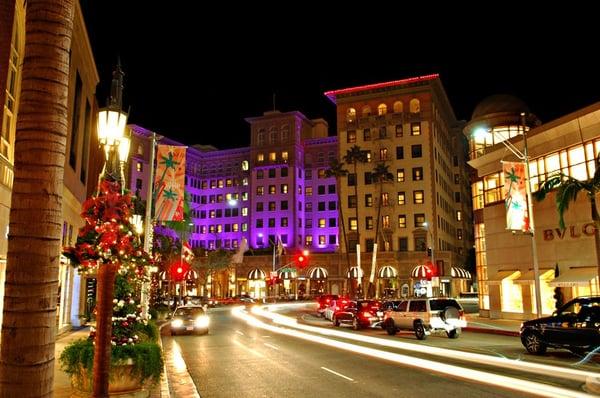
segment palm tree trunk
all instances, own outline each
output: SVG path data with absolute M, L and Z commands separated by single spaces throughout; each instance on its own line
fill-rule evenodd
M 61 250 L 63 181 L 67 135 L 69 56 L 72 35 L 74 6 L 72 0 L 29 0 L 27 4 L 26 27 L 26 43 L 22 76 L 22 87 L 15 145 L 14 181 L 9 233 L 0 362 L 0 397 L 51 397 L 53 393 L 59 256 Z
M 337 186 L 336 186 L 338 201 L 338 212 L 341 224 L 342 229 L 342 233 L 345 247 L 347 265 L 347 269 L 348 273 L 351 267 L 349 249 L 347 235 L 345 228 L 345 223 L 342 210 L 341 212 L 342 201 L 340 189 L 341 184 L 340 181 L 340 177 L 336 177 L 336 182 Z M 351 286 L 351 280 L 349 280 L 350 284 Z
M 360 270 L 361 265 L 358 261 L 360 248 L 360 239 L 359 216 L 359 209 L 358 186 L 358 182 L 359 180 L 357 172 L 357 160 L 353 164 L 355 178 L 355 182 L 354 189 L 356 203 L 355 212 L 356 222 L 357 228 L 356 232 L 357 240 L 357 244 L 356 248 L 357 252 L 357 266 Z M 359 286 L 362 285 L 362 278 L 357 278 L 357 283 Z
M 595 224 L 594 239 L 595 243 L 596 259 L 598 270 L 598 284 L 597 286 L 600 290 L 600 231 L 599 233 L 600 227 L 600 215 L 597 209 L 595 196 L 593 193 L 590 196 L 591 209 L 592 215 L 592 219 Z
M 108 391 L 110 363 L 112 347 L 111 343 L 114 288 L 115 280 L 118 264 L 110 263 L 99 265 L 97 276 L 97 313 L 96 317 L 97 321 L 97 325 L 94 352 L 93 377 L 93 393 L 94 397 L 108 397 Z
M 382 205 L 381 201 L 382 197 L 383 185 L 380 181 L 379 188 L 379 193 L 377 215 L 375 234 L 374 244 L 373 257 L 371 271 L 371 275 L 369 281 L 369 287 L 368 291 L 370 292 L 374 285 L 371 281 L 374 280 L 374 275 L 376 268 L 376 263 L 378 243 L 379 232 L 381 213 L 381 209 Z M 375 296 L 375 292 L 373 292 L 372 297 Z

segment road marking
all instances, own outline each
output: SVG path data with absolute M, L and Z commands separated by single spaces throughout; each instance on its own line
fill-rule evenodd
M 253 349 L 252 349 L 241 343 L 236 340 L 231 341 L 237 346 L 246 350 L 256 356 L 260 358 L 265 358 L 265 355 Z
M 355 380 L 344 375 L 334 371 L 325 367 L 321 367 L 321 369 L 322 369 L 333 374 L 348 380 L 350 381 L 354 381 Z
M 278 350 L 279 350 L 279 347 L 276 346 L 268 343 L 264 343 L 264 345 L 273 349 Z
M 271 338 L 271 336 L 261 336 L 264 338 Z
M 243 336 L 245 334 L 241 332 L 242 331 L 236 330 L 235 331 L 236 333 Z

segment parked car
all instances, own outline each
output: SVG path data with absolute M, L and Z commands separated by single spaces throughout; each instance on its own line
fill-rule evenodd
M 600 346 L 600 296 L 577 297 L 568 302 L 550 316 L 527 321 L 522 323 L 520 334 L 522 343 L 528 352 L 534 354 L 544 354 L 548 347 L 567 349 L 577 354 L 592 350 Z
M 413 330 L 417 339 L 422 340 L 432 333 L 445 332 L 449 338 L 458 338 L 462 328 L 466 327 L 467 323 L 464 315 L 464 311 L 460 304 L 454 299 L 442 298 L 416 298 L 399 301 L 401 302 L 394 308 L 385 312 L 383 321 L 384 327 L 389 335 L 395 335 L 398 330 Z
M 351 301 L 345 297 L 341 297 L 330 301 L 325 309 L 321 315 L 325 317 L 325 319 L 329 320 L 333 322 L 333 317 L 336 312 L 344 309 Z
M 179 307 L 174 311 L 170 321 L 171 335 L 176 335 L 180 333 L 187 333 L 189 332 L 199 334 L 207 334 L 209 330 L 209 317 L 207 314 L 205 307 L 194 305 L 190 305 L 188 306 L 183 306 Z
M 362 328 L 370 328 L 379 327 L 383 317 L 378 315 L 381 303 L 375 300 L 359 300 L 357 301 L 351 301 L 343 308 L 335 312 L 332 317 L 332 321 L 335 326 L 346 325 L 350 325 L 355 330 Z
M 329 306 L 333 299 L 334 300 L 338 300 L 340 296 L 336 295 L 332 295 L 331 294 L 327 295 L 322 295 L 317 298 L 317 305 L 318 303 L 317 311 L 322 317 L 324 314 L 325 309 Z

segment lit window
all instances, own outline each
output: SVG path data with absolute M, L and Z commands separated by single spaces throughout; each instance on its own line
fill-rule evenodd
M 276 186 L 274 185 L 269 185 L 269 194 L 276 194 Z
M 356 132 L 355 130 L 351 130 L 347 132 L 347 143 L 355 143 L 356 141 Z
M 346 114 L 347 123 L 348 122 L 352 122 L 355 120 L 356 116 L 356 109 L 352 108 L 348 108 Z
M 325 228 L 326 226 L 326 219 L 322 218 L 320 219 L 319 220 L 319 228 Z
M 248 209 L 247 207 L 243 207 L 242 210 L 242 216 L 248 216 Z
M 286 162 L 287 164 L 288 158 L 288 153 L 287 151 L 283 151 L 281 154 L 281 159 L 282 157 L 283 162 Z
M 401 101 L 397 101 L 393 103 L 393 112 L 395 113 L 399 113 L 403 112 L 403 104 Z
M 405 192 L 398 192 L 398 205 L 405 205 Z
M 357 220 L 355 217 L 351 217 L 350 219 L 349 217 L 349 227 L 351 231 L 357 231 L 358 229 L 358 225 Z
M 312 246 L 313 239 L 312 235 L 306 235 L 305 238 L 305 246 Z
M 388 193 L 382 193 L 381 196 L 381 205 L 384 206 L 389 206 L 389 197 Z
M 399 215 L 398 218 L 398 227 L 401 228 L 405 228 L 407 227 L 406 222 L 406 215 Z
M 365 194 L 365 207 L 372 207 L 373 205 L 372 194 Z
M 410 113 L 419 113 L 420 111 L 420 103 L 418 99 L 414 98 L 415 99 L 410 100 L 409 105 L 409 109 Z
M 319 245 L 325 245 L 326 243 L 326 236 L 324 235 L 319 235 Z
M 413 191 L 413 199 L 415 204 L 423 204 L 424 202 L 424 191 L 420 190 L 416 191 Z
M 367 163 L 371 163 L 372 159 L 372 152 L 370 150 L 366 150 L 368 151 L 365 151 L 367 159 Z
M 318 172 L 318 178 L 321 179 L 326 178 L 326 170 L 324 169 L 319 169 Z
M 281 187 L 281 193 L 283 194 L 287 194 L 288 192 L 288 184 L 282 184 Z
M 415 214 L 414 217 L 414 221 L 415 227 L 423 227 L 425 222 L 425 215 L 423 214 Z
M 365 218 L 366 224 L 366 229 L 368 230 L 372 230 L 373 228 L 373 217 L 369 216 Z
M 416 136 L 421 135 L 421 126 L 420 122 L 414 122 L 416 123 L 411 123 L 411 134 L 412 136 Z
M 141 172 L 143 171 L 143 164 L 140 162 L 136 162 L 136 171 Z
M 381 148 L 380 151 L 380 160 L 382 161 L 386 161 L 388 157 L 388 152 L 387 148 Z
M 249 162 L 247 160 L 243 160 L 245 161 L 242 161 L 242 169 L 243 171 L 247 171 L 249 168 Z
M 462 219 L 462 213 L 459 209 L 457 212 L 456 210 L 456 219 L 457 221 L 461 221 Z
M 248 194 L 247 192 L 243 192 L 242 195 L 242 199 L 243 201 L 247 201 L 248 199 Z
M 264 195 L 264 187 L 262 186 L 258 186 L 257 189 L 257 196 L 261 196 Z
M 264 154 L 260 153 L 257 156 L 257 162 L 260 163 L 264 162 Z
M 384 115 L 387 113 L 387 107 L 386 105 L 382 103 L 383 104 L 378 105 L 377 109 L 378 113 L 379 116 Z
M 269 155 L 269 159 L 271 162 L 275 162 L 277 160 L 276 153 L 274 152 L 270 152 Z
M 306 187 L 305 190 L 305 195 L 308 196 L 312 196 L 312 191 L 313 193 L 312 187 Z
M 242 231 L 245 232 L 248 230 L 248 224 L 246 223 L 242 223 Z
M 242 184 L 243 186 L 247 186 L 248 184 L 248 178 L 246 177 L 245 176 L 242 180 Z
M 405 178 L 404 169 L 397 169 L 397 182 L 404 182 L 405 180 Z
M 389 215 L 385 215 L 383 216 L 382 217 L 382 227 L 388 229 L 390 228 L 390 217 Z

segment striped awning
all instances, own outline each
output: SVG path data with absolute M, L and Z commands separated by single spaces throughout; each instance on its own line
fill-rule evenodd
M 453 278 L 464 279 L 471 279 L 471 275 L 470 272 L 461 267 L 452 266 L 451 269 L 451 275 Z
M 325 279 L 328 277 L 328 273 L 326 269 L 322 267 L 314 267 L 309 271 L 308 275 L 309 279 L 314 279 L 318 280 L 321 279 Z
M 358 279 L 363 278 L 364 274 L 364 271 L 360 268 L 355 266 L 350 268 L 347 274 L 347 277 L 350 279 Z
M 185 273 L 184 278 L 186 280 L 191 281 L 195 280 L 199 278 L 198 272 L 192 269 L 191 269 Z
M 258 268 L 255 268 L 248 273 L 248 280 L 263 280 L 267 277 L 266 276 L 265 272 Z
M 397 270 L 394 267 L 390 266 L 384 266 L 382 267 L 381 267 L 378 273 L 378 277 L 382 279 L 385 279 L 396 278 L 398 274 Z
M 159 279 L 163 281 L 169 281 L 171 279 L 170 276 L 169 272 L 165 271 L 163 271 L 159 273 Z
M 431 278 L 432 271 L 425 265 L 417 265 L 411 272 L 411 277 L 417 279 L 426 279 Z
M 295 271 L 286 270 L 284 271 L 280 271 L 277 278 L 287 280 L 295 279 L 297 276 L 297 275 Z

